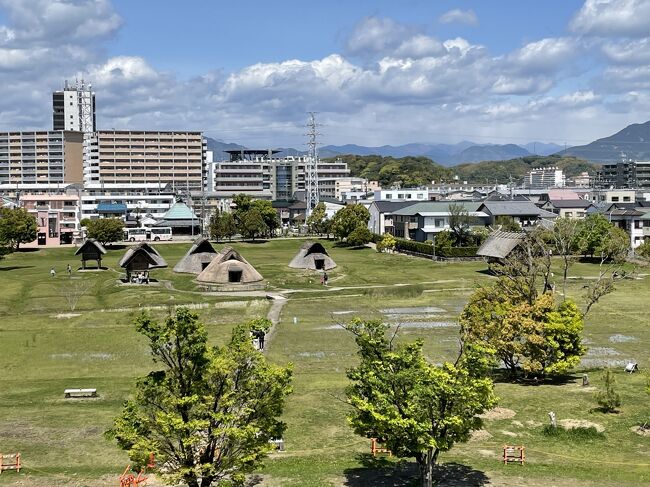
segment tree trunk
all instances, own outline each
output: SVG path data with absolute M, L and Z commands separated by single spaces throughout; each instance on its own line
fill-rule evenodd
M 420 487 L 432 487 L 433 483 L 433 476 L 434 458 L 435 458 L 433 449 L 429 449 L 426 453 L 421 455 L 418 461 L 420 473 Z
M 194 473 L 190 473 L 186 475 L 185 476 L 184 480 L 186 484 L 187 483 L 188 487 L 200 487 L 200 485 L 197 478 Z

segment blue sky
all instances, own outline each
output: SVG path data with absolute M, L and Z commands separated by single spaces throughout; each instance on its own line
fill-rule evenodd
M 324 144 L 382 145 L 415 142 L 455 142 L 465 139 L 486 143 L 523 143 L 535 140 L 575 145 L 611 134 L 629 124 L 648 120 L 650 105 L 650 0 L 445 1 L 421 0 L 307 2 L 303 1 L 113 0 L 0 0 L 0 79 L 6 95 L 0 101 L 0 129 L 44 129 L 50 126 L 50 92 L 77 75 L 92 81 L 97 95 L 99 128 L 204 130 L 211 137 L 258 147 L 303 146 L 306 111 L 317 110 Z

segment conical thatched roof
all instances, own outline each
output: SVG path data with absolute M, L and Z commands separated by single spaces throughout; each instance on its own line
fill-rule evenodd
M 289 264 L 289 267 L 294 268 L 317 270 L 329 270 L 336 267 L 336 264 L 327 252 L 321 243 L 308 241 L 301 245 L 300 249 Z
M 244 284 L 257 283 L 263 281 L 262 275 L 257 272 L 253 266 L 249 263 L 236 251 L 232 247 L 226 246 L 219 253 L 201 273 L 197 276 L 197 281 L 204 283 L 217 284 Z M 232 280 L 235 278 L 239 280 Z
M 151 246 L 144 241 L 136 246 L 129 248 L 119 262 L 119 266 L 123 268 L 127 268 L 132 264 L 137 261 L 140 268 L 142 263 L 146 263 L 148 269 L 161 268 L 167 267 L 167 263 L 157 251 Z
M 179 273 L 185 273 L 200 274 L 207 266 L 218 254 L 217 252 L 206 238 L 200 237 L 194 243 L 185 255 L 176 265 L 173 270 Z

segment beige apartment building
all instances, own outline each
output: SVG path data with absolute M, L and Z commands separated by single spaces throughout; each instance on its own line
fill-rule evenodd
M 201 132 L 173 131 L 102 131 L 91 133 L 84 142 L 84 184 L 140 184 L 157 183 L 170 184 L 173 190 L 177 191 L 181 190 L 194 191 L 203 189 L 206 175 L 206 156 L 207 146 Z
M 55 131 L 36 131 L 0 132 L 0 185 L 11 184 L 38 184 L 81 183 L 83 179 L 83 134 L 79 132 L 59 130 Z

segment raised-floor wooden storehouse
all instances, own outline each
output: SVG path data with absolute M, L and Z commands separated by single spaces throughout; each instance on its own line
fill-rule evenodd
M 300 249 L 289 264 L 290 268 L 317 270 L 329 270 L 336 267 L 336 262 L 331 258 L 322 244 L 318 242 L 307 241 L 301 245 Z
M 226 245 L 202 272 L 197 277 L 197 282 L 211 289 L 220 290 L 255 290 L 264 288 L 264 283 L 262 275 L 234 249 Z
M 498 262 L 507 258 L 510 254 L 525 238 L 525 233 L 521 232 L 507 232 L 498 230 L 491 233 L 478 250 L 477 255 L 486 258 L 488 262 Z
M 181 260 L 173 268 L 174 272 L 185 273 L 200 274 L 218 254 L 207 238 L 202 237 L 197 239 Z
M 149 278 L 149 272 L 153 269 L 167 267 L 167 263 L 158 252 L 155 248 L 145 242 L 143 242 L 138 245 L 128 249 L 118 264 L 125 269 L 127 282 L 131 282 L 135 276 L 140 276 L 148 282 Z
M 83 244 L 76 250 L 75 255 L 81 255 L 82 270 L 86 270 L 86 261 L 97 261 L 97 269 L 101 269 L 102 256 L 107 252 L 103 245 L 98 242 L 94 239 L 88 239 L 83 242 Z

